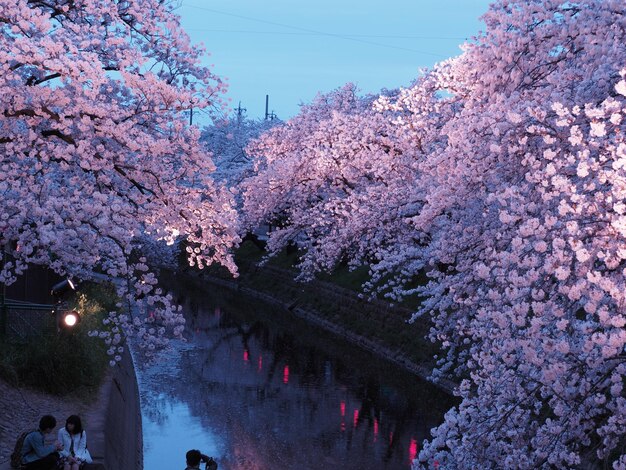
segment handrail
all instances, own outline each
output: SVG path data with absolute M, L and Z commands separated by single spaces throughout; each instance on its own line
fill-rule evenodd
M 40 304 L 31 302 L 5 298 L 4 305 L 8 308 L 17 308 L 27 310 L 53 310 L 56 306 L 52 304 Z

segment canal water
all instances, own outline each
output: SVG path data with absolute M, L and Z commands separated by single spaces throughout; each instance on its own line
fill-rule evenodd
M 139 367 L 138 374 L 142 406 L 144 445 L 144 469 L 149 470 L 184 470 L 186 450 L 195 448 L 217 459 L 221 470 L 390 469 L 408 469 L 430 429 L 440 423 L 451 402 L 445 393 L 409 373 L 293 316 L 291 312 L 207 284 L 203 292 L 191 287 L 178 289 L 179 300 L 187 317 L 187 342 L 174 342 L 171 351 L 159 355 L 152 365 Z

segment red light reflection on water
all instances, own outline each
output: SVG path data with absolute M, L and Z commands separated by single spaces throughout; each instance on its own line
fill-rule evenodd
M 288 383 L 289 379 L 289 366 L 287 365 L 285 365 L 283 373 L 283 383 L 286 384 Z
M 245 350 L 244 348 L 243 357 L 244 362 L 248 362 L 249 360 L 249 354 L 248 350 Z
M 409 448 L 409 461 L 412 462 L 416 457 L 418 449 L 417 441 L 413 438 L 411 438 Z
M 259 356 L 258 363 L 258 371 L 261 371 L 262 369 L 262 356 Z
M 346 430 L 345 420 L 346 406 L 345 402 L 343 400 L 340 404 L 341 422 L 340 429 L 342 432 Z
M 374 442 L 376 442 L 378 437 L 379 429 L 379 424 L 377 419 L 375 417 L 374 422 Z
M 353 421 L 353 426 L 356 427 L 358 422 L 359 412 L 359 410 L 357 409 L 354 410 Z

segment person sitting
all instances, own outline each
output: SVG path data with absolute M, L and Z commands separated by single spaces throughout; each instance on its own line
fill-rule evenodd
M 186 462 L 187 466 L 185 470 L 196 470 L 200 469 L 201 462 L 204 462 L 207 470 L 217 470 L 218 466 L 214 459 L 203 454 L 199 450 L 193 449 L 186 452 Z
M 25 438 L 22 447 L 22 468 L 25 470 L 51 470 L 56 467 L 59 457 L 59 452 L 62 447 L 61 443 L 57 441 L 55 444 L 45 445 L 45 435 L 50 434 L 56 426 L 56 419 L 50 415 L 45 415 L 40 420 L 39 425 L 39 429 L 28 434 Z
M 60 452 L 60 456 L 62 460 L 63 470 L 78 470 L 83 467 L 87 463 L 92 463 L 92 459 L 87 447 L 87 438 L 86 433 L 83 429 L 80 417 L 76 415 L 72 415 L 67 418 L 65 427 L 61 428 L 58 433 L 58 439 L 64 447 Z

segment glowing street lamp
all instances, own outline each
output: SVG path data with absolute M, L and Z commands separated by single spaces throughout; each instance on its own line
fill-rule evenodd
M 81 314 L 77 311 L 68 309 L 66 302 L 66 298 L 77 289 L 75 285 L 71 280 L 67 279 L 54 285 L 51 289 L 51 294 L 54 299 L 54 304 L 41 304 L 25 301 L 10 299 L 6 298 L 4 289 L 5 285 L 0 285 L 0 340 L 7 335 L 7 312 L 9 308 L 18 310 L 35 311 L 45 311 L 50 312 L 56 321 L 57 332 L 60 332 L 62 328 L 66 330 L 70 330 L 78 326 L 81 320 Z
M 65 307 L 65 299 L 77 289 L 70 279 L 66 279 L 54 285 L 51 290 L 51 294 L 55 300 L 55 307 L 53 311 L 57 321 L 57 330 L 60 331 L 61 329 L 70 330 L 77 326 L 80 323 L 81 317 L 78 311 L 72 310 L 67 310 Z
M 69 311 L 65 311 L 61 313 L 61 325 L 66 328 L 72 328 L 76 326 L 80 323 L 81 319 L 80 313 L 74 310 Z

